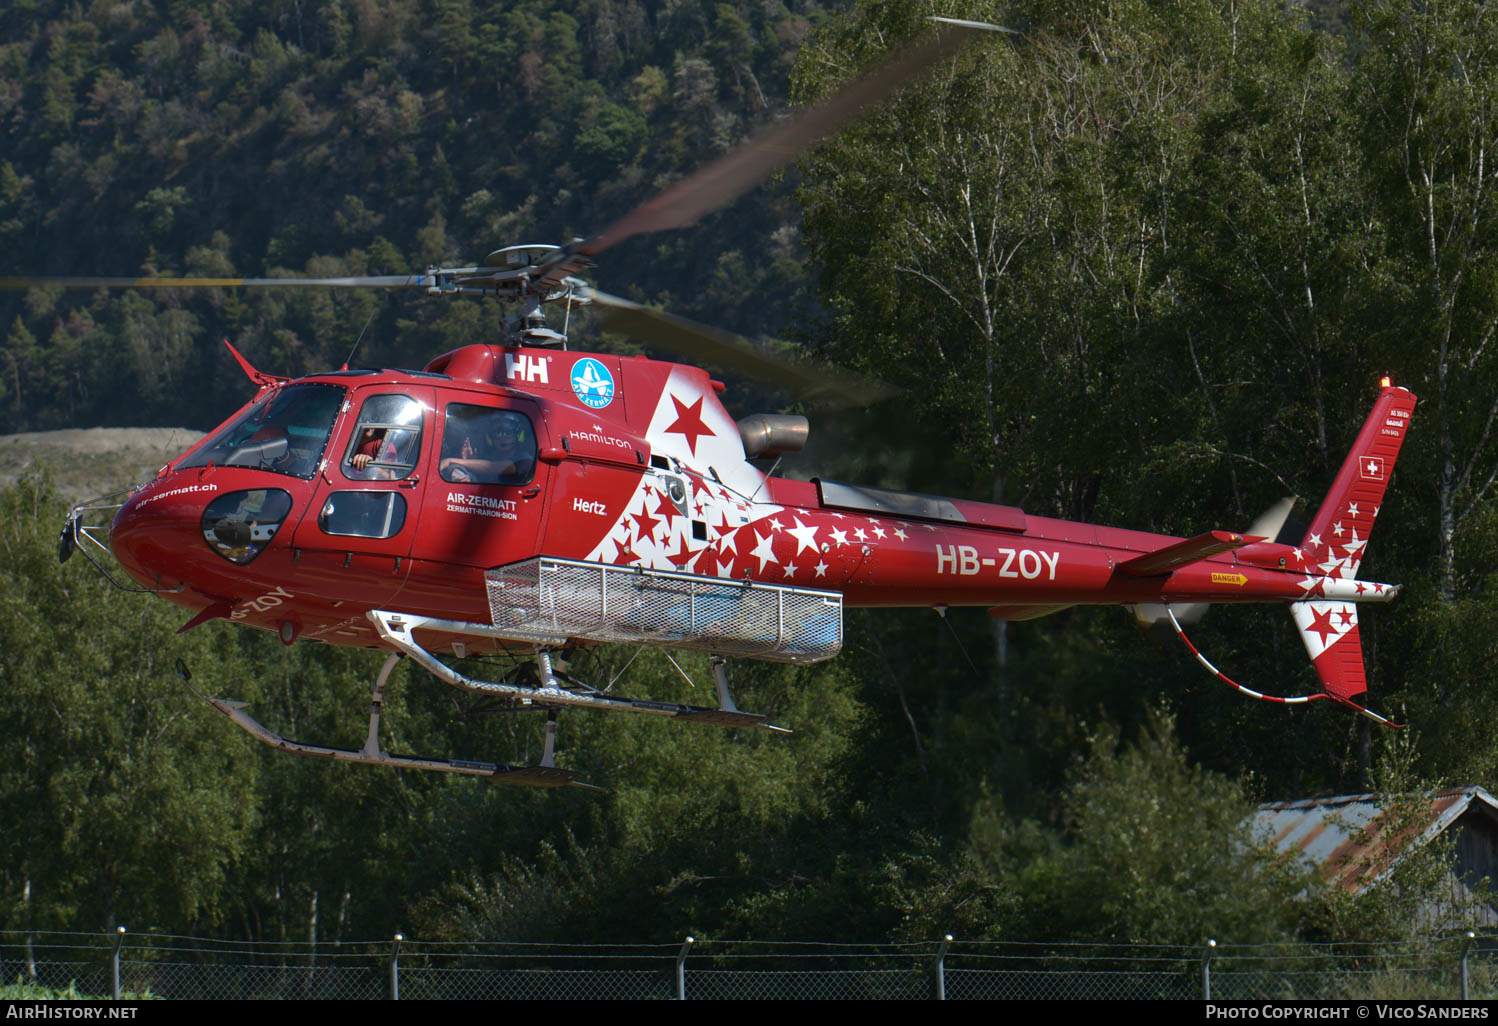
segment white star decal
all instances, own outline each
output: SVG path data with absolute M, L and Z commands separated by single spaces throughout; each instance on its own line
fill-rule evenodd
M 1308 540 L 1309 546 L 1313 549 L 1318 548 L 1323 544 L 1322 539 L 1319 535 L 1311 534 Z
M 908 536 L 903 530 L 904 529 L 897 528 L 894 533 L 901 541 L 907 540 Z
M 874 531 L 875 536 L 881 539 L 886 538 L 886 532 L 881 528 L 875 526 Z
M 1366 543 L 1365 539 L 1360 541 L 1354 528 L 1351 537 L 1351 541 L 1342 547 L 1349 556 L 1355 555 Z
M 776 519 L 772 519 L 770 522 L 770 526 L 773 531 L 778 533 L 783 530 L 781 523 Z
M 796 556 L 808 549 L 816 551 L 817 547 L 815 540 L 817 529 L 814 525 L 810 526 L 803 524 L 798 518 L 794 518 L 795 527 L 790 529 L 788 533 L 796 538 L 798 546 Z
M 773 551 L 773 534 L 764 537 L 760 537 L 754 532 L 759 543 L 750 554 L 760 560 L 759 572 L 763 572 L 766 564 L 777 564 Z
M 1359 517 L 1359 506 L 1355 503 L 1350 503 L 1348 509 L 1348 516 L 1354 518 Z
M 794 563 L 786 565 L 784 572 L 784 576 L 787 578 L 791 578 L 796 573 L 798 569 Z
M 858 528 L 854 530 L 855 537 L 860 541 L 867 541 L 867 536 L 865 532 L 862 528 Z
M 830 533 L 833 541 L 839 546 L 843 546 L 848 544 L 846 533 L 842 530 L 834 529 Z
M 1332 526 L 1333 533 L 1339 537 L 1343 535 L 1344 531 L 1341 522 L 1335 522 Z
M 816 572 L 816 576 L 820 578 L 825 576 L 826 572 L 829 568 L 825 562 L 819 562 L 819 564 L 814 568 Z

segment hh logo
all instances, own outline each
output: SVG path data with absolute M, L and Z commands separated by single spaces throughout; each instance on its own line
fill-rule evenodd
M 548 384 L 548 360 L 526 354 L 510 354 L 505 355 L 506 377 L 511 380 L 519 380 L 531 383 Z
M 1383 458 L 1374 456 L 1365 456 L 1361 462 L 1361 475 L 1363 479 L 1381 481 L 1385 479 L 1385 466 Z

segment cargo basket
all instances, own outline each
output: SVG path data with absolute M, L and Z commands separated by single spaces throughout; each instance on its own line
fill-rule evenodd
M 485 575 L 492 622 L 509 639 L 547 644 L 566 638 L 706 651 L 726 655 L 802 664 L 824 661 L 839 653 L 842 637 L 842 595 L 834 592 L 546 557 L 540 557 L 488 570 Z

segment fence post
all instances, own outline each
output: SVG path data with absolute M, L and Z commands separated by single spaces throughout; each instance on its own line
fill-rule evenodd
M 693 936 L 687 935 L 675 961 L 676 985 L 676 996 L 678 1000 L 686 1000 L 684 968 L 686 958 L 695 940 Z
M 121 996 L 120 975 L 120 951 L 126 930 L 125 926 L 118 926 L 113 944 L 111 956 L 111 992 L 114 1000 L 120 1000 Z
M 1209 939 L 1206 943 L 1201 964 L 1202 992 L 1204 1001 L 1211 1001 L 1211 988 L 1210 967 L 1212 955 L 1217 944 L 1216 939 Z
M 1475 932 L 1470 930 L 1466 932 L 1460 956 L 1460 994 L 1463 1001 L 1469 1000 L 1469 969 L 1468 956 L 1476 936 Z
M 934 970 L 935 1000 L 945 1000 L 944 958 L 953 939 L 952 934 L 946 934 L 941 942 L 935 959 Z
M 403 934 L 397 932 L 394 936 L 389 958 L 388 972 L 389 982 L 389 1000 L 399 1000 L 399 984 L 398 957 L 403 938 Z

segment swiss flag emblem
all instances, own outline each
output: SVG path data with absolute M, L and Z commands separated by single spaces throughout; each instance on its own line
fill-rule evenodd
M 1384 481 L 1385 477 L 1385 464 L 1383 458 L 1374 456 L 1364 456 L 1361 461 L 1361 477 L 1366 480 Z

